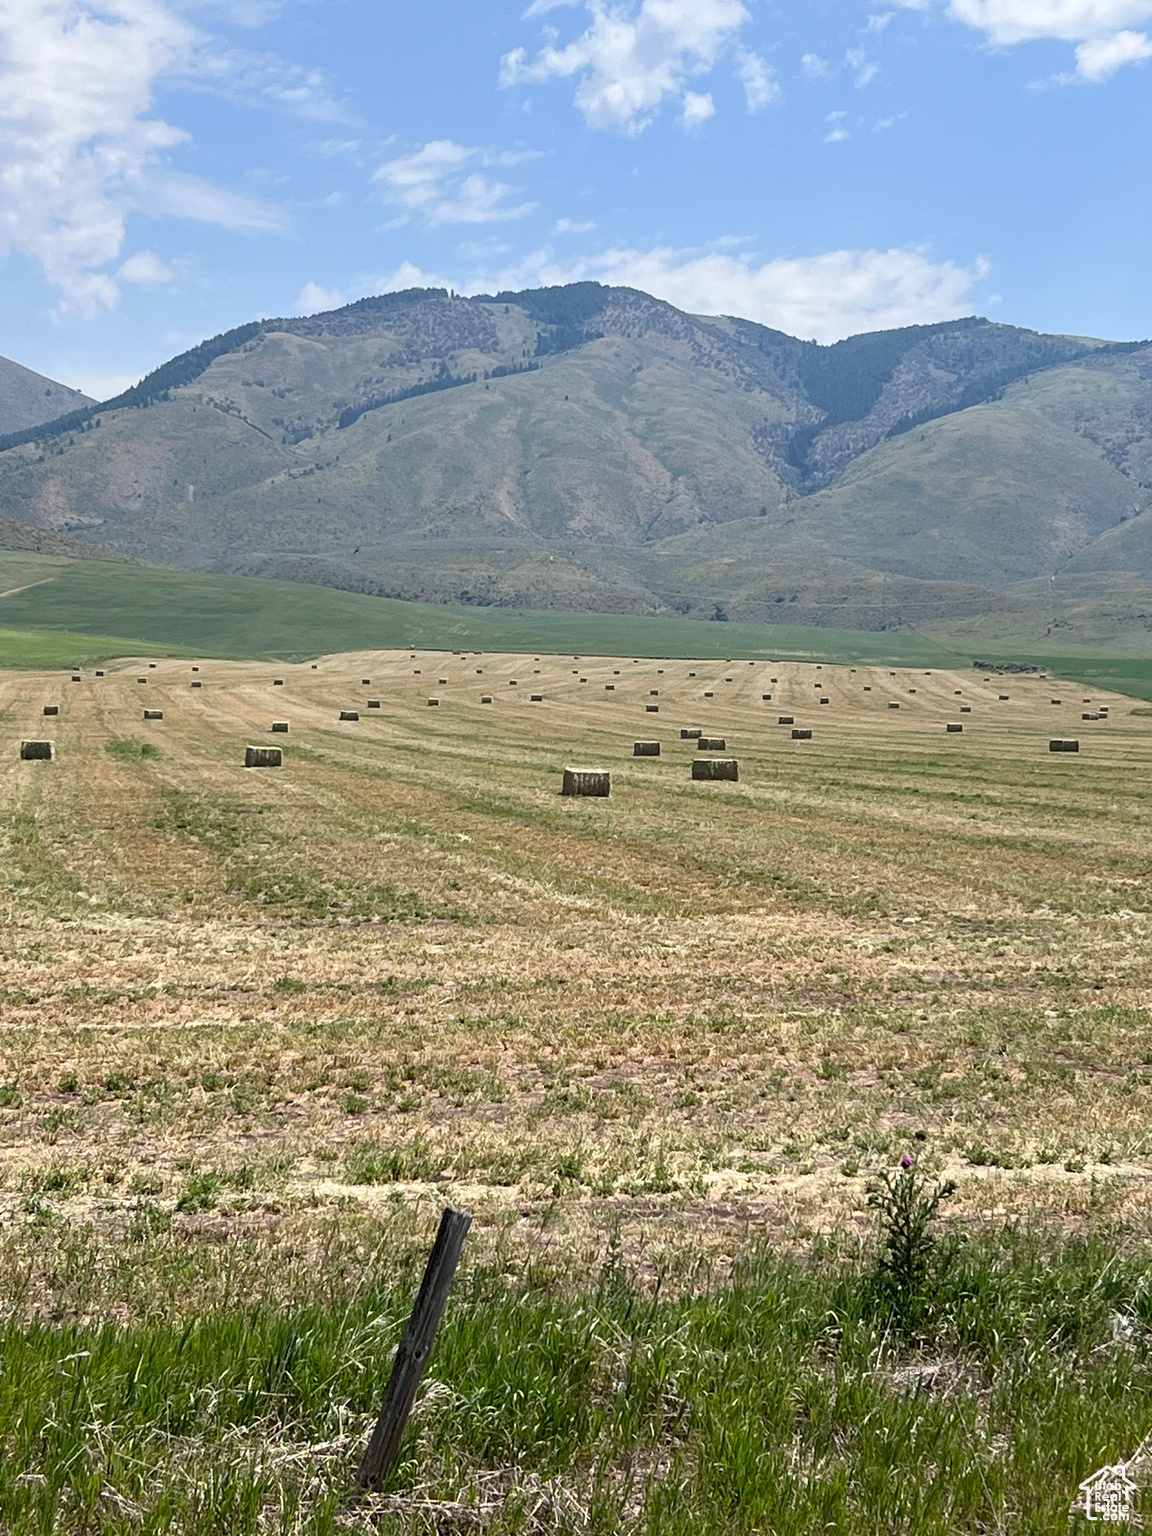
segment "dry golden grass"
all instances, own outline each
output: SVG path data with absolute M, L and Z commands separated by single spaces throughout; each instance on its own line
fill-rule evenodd
M 115 1235 L 146 1209 L 192 1227 L 259 1232 L 271 1218 L 321 1222 L 351 1203 L 372 1212 L 425 1196 L 468 1203 L 491 1230 L 543 1211 L 572 1234 L 616 1222 L 734 1244 L 750 1220 L 806 1232 L 856 1220 L 868 1175 L 917 1139 L 957 1178 L 969 1213 L 1039 1212 L 1070 1224 L 1103 1212 L 1144 1224 L 1152 1159 L 1152 1019 L 1148 1012 L 1152 722 L 1112 695 L 1110 720 L 1081 722 L 1083 689 L 1040 680 L 848 667 L 407 653 L 345 655 L 304 666 L 136 661 L 94 675 L 0 675 L 0 903 L 0 1213 L 11 1228 L 59 1212 Z M 740 784 L 692 783 L 687 725 L 725 738 Z M 561 799 L 564 766 L 611 768 L 610 800 Z M 244 770 L 244 746 L 282 744 L 283 769 Z M 55 762 L 18 762 L 20 738 L 54 737 Z M 1080 755 L 1049 755 L 1050 736 L 1079 737 Z M 660 737 L 660 759 L 632 758 L 635 739 Z M 812 742 L 793 742 L 779 714 L 815 728 Z

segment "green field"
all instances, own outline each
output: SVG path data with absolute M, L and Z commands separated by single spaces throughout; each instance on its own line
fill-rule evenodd
M 502 608 L 461 608 L 397 601 L 293 583 L 95 562 L 71 562 L 7 553 L 0 560 L 0 656 L 2 665 L 24 667 L 55 666 L 88 657 L 156 651 L 161 654 L 292 660 L 349 650 L 406 647 L 697 657 L 771 657 L 936 666 L 953 665 L 965 658 L 917 634 L 696 621 L 581 612 L 533 612 Z

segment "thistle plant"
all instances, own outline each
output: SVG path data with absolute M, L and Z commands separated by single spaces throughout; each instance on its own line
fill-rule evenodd
M 879 1308 L 901 1332 L 911 1332 L 921 1325 L 929 1311 L 941 1265 L 940 1245 L 932 1226 L 942 1202 L 954 1192 L 954 1182 L 934 1180 L 919 1170 L 913 1158 L 904 1154 L 897 1171 L 884 1170 L 870 1188 L 867 1203 L 879 1213 L 881 1245 L 874 1275 L 874 1296 Z

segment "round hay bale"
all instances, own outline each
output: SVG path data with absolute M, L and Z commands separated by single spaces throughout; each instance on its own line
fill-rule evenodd
M 680 739 L 685 740 L 699 740 L 703 734 L 700 728 L 682 728 L 680 731 Z
M 646 705 L 645 708 L 646 712 L 651 713 L 659 713 L 659 706 L 655 705 Z
M 486 695 L 482 696 L 480 702 L 483 704 L 491 705 L 492 701 L 492 696 Z
M 694 759 L 691 766 L 691 776 L 694 781 L 738 781 L 739 777 L 738 760 L 724 759 Z
M 791 740 L 810 740 L 813 736 L 813 731 L 809 728 L 794 728 L 791 733 Z
M 288 733 L 289 729 L 289 723 L 285 721 L 274 721 L 271 725 L 271 733 Z
M 246 747 L 244 767 L 249 768 L 269 768 L 282 766 L 282 749 L 278 747 L 256 746 L 250 745 Z
M 794 716 L 782 716 L 784 715 L 778 717 L 778 725 L 786 725 L 790 726 L 794 724 Z
M 722 751 L 726 750 L 726 740 L 723 738 L 715 738 L 700 736 L 697 740 L 697 751 Z
M 146 721 L 155 721 L 164 719 L 164 714 L 162 710 L 155 710 L 143 709 L 143 719 Z
M 946 724 L 946 733 L 962 733 L 963 729 L 963 725 L 959 723 L 952 723 L 950 722 Z
M 439 707 L 440 702 L 439 698 L 431 697 L 427 701 L 428 707 Z
M 52 760 L 54 755 L 54 747 L 52 741 L 36 740 L 29 740 L 20 742 L 19 756 L 22 761 L 35 761 Z
M 1079 752 L 1079 744 L 1078 740 L 1062 740 L 1054 739 L 1049 741 L 1049 752 Z
M 45 705 L 43 708 L 43 716 L 59 716 L 59 705 Z
M 661 753 L 661 745 L 659 741 L 635 741 L 633 751 L 633 755 L 637 757 L 659 757 Z
M 357 711 L 344 710 L 339 713 L 339 720 L 343 722 L 358 722 L 360 717 Z
M 568 796 L 606 797 L 610 795 L 610 772 L 598 770 L 579 770 L 566 768 L 563 772 L 561 795 Z

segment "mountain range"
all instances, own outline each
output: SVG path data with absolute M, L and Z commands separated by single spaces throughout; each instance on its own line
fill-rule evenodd
M 370 298 L 314 317 L 254 321 L 175 358 L 118 398 L 96 406 L 76 395 L 58 420 L 17 425 L 0 440 L 0 542 L 50 539 L 73 549 L 211 571 L 261 575 L 423 601 L 759 620 L 1141 646 L 1152 632 L 1152 344 L 1043 334 L 975 317 L 863 335 L 824 347 L 739 318 L 690 315 L 637 290 L 584 284 L 468 298 L 428 288 Z

